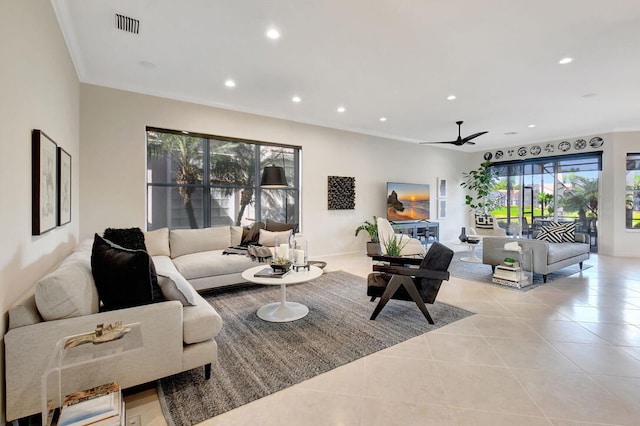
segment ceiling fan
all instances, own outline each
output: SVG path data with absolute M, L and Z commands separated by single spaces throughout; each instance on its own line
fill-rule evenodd
M 418 142 L 421 144 L 447 143 L 459 146 L 466 144 L 474 145 L 476 143 L 471 141 L 471 140 L 480 136 L 484 134 L 488 133 L 488 131 L 479 132 L 462 138 L 461 135 L 461 126 L 463 123 L 463 121 L 457 121 L 456 123 L 458 126 L 458 135 L 457 139 L 452 141 L 430 142 Z

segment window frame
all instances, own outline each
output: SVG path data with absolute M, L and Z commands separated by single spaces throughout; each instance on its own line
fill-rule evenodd
M 252 206 L 254 210 L 255 222 L 265 221 L 262 215 L 262 192 L 267 191 L 284 191 L 283 195 L 287 200 L 293 193 L 294 209 L 292 221 L 300 225 L 301 211 L 301 163 L 302 147 L 298 145 L 291 145 L 280 143 L 192 132 L 181 131 L 150 126 L 145 127 L 145 181 L 146 185 L 145 210 L 146 230 L 155 230 L 166 226 L 171 228 L 171 216 L 163 226 L 154 226 L 150 216 L 149 201 L 149 195 L 155 188 L 169 188 L 192 187 L 202 191 L 202 222 L 196 229 L 212 227 L 212 191 L 224 189 L 242 190 L 248 188 L 252 188 L 254 192 Z M 186 137 L 203 139 L 202 148 L 202 183 L 194 184 L 180 184 L 169 182 L 149 182 L 149 165 L 149 132 L 163 133 Z M 212 145 L 210 141 L 241 143 L 252 145 L 255 152 L 254 162 L 253 185 L 222 185 L 212 183 L 211 164 Z M 260 181 L 263 165 L 261 164 L 260 151 L 262 147 L 279 148 L 293 151 L 293 181 L 288 182 L 289 187 L 281 189 L 269 189 L 260 187 Z M 236 225 L 236 218 L 231 217 L 232 225 Z M 170 199 L 167 199 L 167 207 L 171 206 Z M 171 180 L 171 171 L 167 180 Z M 183 229 L 195 229 L 187 227 Z

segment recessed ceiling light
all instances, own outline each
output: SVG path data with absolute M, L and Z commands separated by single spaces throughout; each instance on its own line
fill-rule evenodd
M 456 96 L 454 95 L 450 95 L 445 99 L 450 100 L 455 100 L 456 98 Z
M 274 40 L 279 38 L 280 36 L 280 34 L 278 30 L 274 28 L 270 28 L 266 33 L 266 36 L 269 38 Z
M 514 135 L 518 134 L 518 132 L 510 131 L 512 132 L 507 132 L 503 134 L 505 135 Z
M 566 57 L 562 59 L 557 63 L 564 65 L 564 64 L 568 64 L 572 62 L 574 58 Z
M 344 113 L 346 111 L 345 107 L 341 106 L 337 108 L 337 112 L 342 113 Z
M 387 120 L 387 118 L 386 117 L 382 117 L 378 120 L 381 122 L 386 122 Z
M 535 124 L 531 124 L 527 126 L 530 128 L 533 128 L 537 126 Z
M 183 134 L 189 134 L 189 132 L 187 131 L 182 131 Z
M 294 103 L 298 103 L 301 102 L 301 98 L 298 96 L 294 96 L 293 95 L 292 100 Z
M 227 79 L 225 82 L 225 86 L 231 88 L 235 87 L 236 85 L 235 81 L 231 79 Z

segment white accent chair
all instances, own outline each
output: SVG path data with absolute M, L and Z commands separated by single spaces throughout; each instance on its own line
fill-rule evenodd
M 495 216 L 489 215 L 483 215 L 473 214 L 471 218 L 473 226 L 469 228 L 468 236 L 482 239 L 483 237 L 490 236 L 503 237 L 507 235 L 506 230 L 500 227 Z
M 402 247 L 401 254 L 403 256 L 417 255 L 424 256 L 426 252 L 426 250 L 419 240 L 404 234 L 397 234 L 387 219 L 377 217 L 378 233 L 382 255 L 387 255 L 385 242 L 389 242 L 395 236 L 399 241 L 400 246 Z

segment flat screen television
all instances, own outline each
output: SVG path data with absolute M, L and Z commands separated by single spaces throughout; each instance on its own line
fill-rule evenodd
M 387 220 L 396 222 L 426 220 L 430 219 L 430 188 L 429 184 L 398 183 L 394 182 L 387 182 Z

